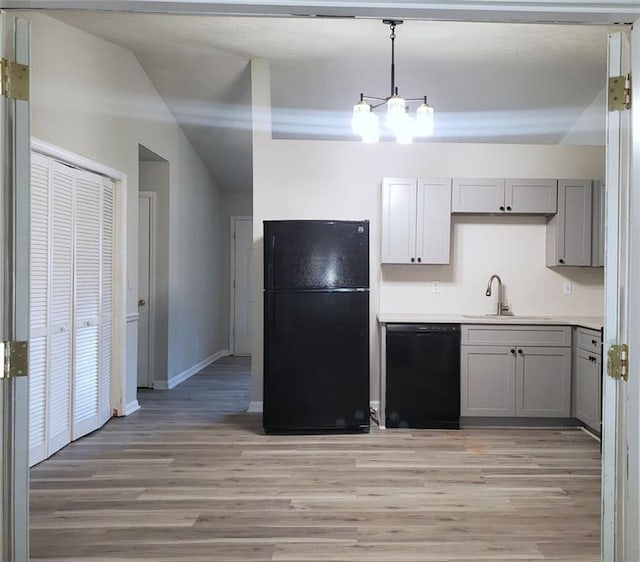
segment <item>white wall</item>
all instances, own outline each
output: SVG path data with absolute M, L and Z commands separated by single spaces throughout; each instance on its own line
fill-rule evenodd
M 563 138 L 560 144 L 590 145 L 605 146 L 605 132 L 607 111 L 606 102 L 606 90 L 604 89 L 595 97 L 593 101 L 584 111 L 580 117 Z
M 378 349 L 376 316 L 378 311 L 476 313 L 491 312 L 495 303 L 483 295 L 489 275 L 498 272 L 505 282 L 507 299 L 519 314 L 601 314 L 603 309 L 603 270 L 573 268 L 554 270 L 545 267 L 545 219 L 541 217 L 454 217 L 452 261 L 448 266 L 380 266 L 380 199 L 381 181 L 384 176 L 433 177 L 554 177 L 603 179 L 604 170 L 604 147 L 572 146 L 418 143 L 408 146 L 385 143 L 366 145 L 357 142 L 272 140 L 266 131 L 254 135 L 254 263 L 255 303 L 253 332 L 252 401 L 262 400 L 262 221 L 269 219 L 368 219 L 371 223 L 371 398 L 378 398 Z M 256 114 L 262 111 L 269 98 L 262 89 L 268 85 L 268 70 L 260 63 L 254 70 L 254 81 L 263 80 L 262 84 L 253 84 Z M 562 296 L 562 281 L 566 278 L 573 280 L 573 296 Z M 430 280 L 441 281 L 441 294 L 431 295 Z
M 223 311 L 220 226 L 221 216 L 220 193 L 201 161 L 155 90 L 132 53 L 39 13 L 25 12 L 23 16 L 32 21 L 32 134 L 38 138 L 93 159 L 126 173 L 128 177 L 127 224 L 127 312 L 137 313 L 137 255 L 138 143 L 142 144 L 168 161 L 170 165 L 170 212 L 168 306 L 168 344 L 167 373 L 170 378 L 183 372 L 207 357 L 224 349 L 224 336 L 217 320 Z M 135 339 L 132 335 L 127 344 L 127 396 L 136 397 L 136 375 L 133 357 L 137 352 Z

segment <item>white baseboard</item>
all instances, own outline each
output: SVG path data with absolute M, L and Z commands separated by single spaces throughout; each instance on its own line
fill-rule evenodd
M 251 401 L 247 410 L 247 413 L 263 413 L 263 401 Z M 380 401 L 376 400 L 374 401 L 370 401 L 370 408 L 372 408 L 377 412 L 379 412 L 380 405 Z
M 251 401 L 248 408 L 247 412 L 250 413 L 262 413 L 263 411 L 263 402 L 261 401 Z
M 124 411 L 121 415 L 127 416 L 133 413 L 141 408 L 141 407 L 137 399 L 126 404 Z
M 169 390 L 174 388 L 178 385 L 194 375 L 212 363 L 225 356 L 231 355 L 230 354 L 229 350 L 221 350 L 178 374 L 167 381 L 154 381 L 153 386 L 154 389 L 163 390 Z

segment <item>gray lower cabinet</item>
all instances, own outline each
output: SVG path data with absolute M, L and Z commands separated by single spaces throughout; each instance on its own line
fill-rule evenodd
M 587 426 L 597 432 L 601 431 L 601 386 L 602 376 L 601 339 L 600 333 L 582 328 L 576 328 L 574 363 L 575 399 L 575 417 Z
M 548 330 L 541 326 L 497 326 L 467 325 L 462 327 L 461 366 L 461 416 L 482 416 L 511 417 L 569 417 L 571 406 L 571 342 L 570 327 L 550 326 Z M 471 344 L 479 341 L 492 342 L 487 345 Z M 507 345 L 496 345 L 501 340 Z

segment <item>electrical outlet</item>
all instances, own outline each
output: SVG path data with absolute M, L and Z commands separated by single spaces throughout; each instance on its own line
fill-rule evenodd
M 439 281 L 432 281 L 432 294 L 439 294 L 440 292 L 440 288 Z
M 563 295 L 571 295 L 572 293 L 572 282 L 566 279 L 563 283 Z

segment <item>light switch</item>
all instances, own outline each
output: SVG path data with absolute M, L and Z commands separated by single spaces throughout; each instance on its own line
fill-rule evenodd
M 439 294 L 440 292 L 440 288 L 439 281 L 432 281 L 432 294 Z
M 572 293 L 572 283 L 570 280 L 566 280 L 564 281 L 563 282 L 563 295 L 571 295 Z

